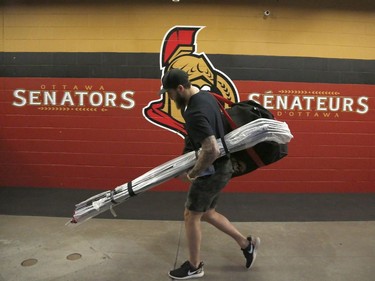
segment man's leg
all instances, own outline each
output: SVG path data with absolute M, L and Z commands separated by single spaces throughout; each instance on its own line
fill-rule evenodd
M 177 279 L 178 280 L 183 279 L 198 278 L 204 276 L 203 263 L 200 259 L 201 233 L 201 218 L 204 212 L 195 212 L 191 211 L 186 208 L 184 213 L 185 227 L 188 245 L 189 251 L 189 260 L 183 263 L 179 268 L 169 271 L 168 275 L 173 279 Z
M 201 261 L 200 259 L 200 255 L 201 237 L 202 239 L 201 230 L 201 219 L 204 212 L 196 212 L 185 209 L 184 217 L 185 221 L 185 227 L 187 240 L 188 244 L 189 254 L 189 260 L 192 266 L 196 268 L 198 267 Z
M 242 249 L 246 248 L 249 244 L 249 242 L 246 237 L 243 236 L 238 230 L 226 217 L 219 213 L 214 209 L 210 209 L 203 214 L 202 219 L 202 220 L 207 222 L 214 226 L 234 239 Z
M 246 261 L 245 267 L 249 269 L 253 265 L 256 258 L 257 253 L 257 249 L 260 245 L 260 241 L 259 237 L 251 237 L 245 238 L 233 225 L 226 217 L 215 211 L 215 209 L 211 209 L 203 214 L 202 219 L 211 224 L 217 228 L 230 236 L 237 242 L 241 249 L 245 257 Z

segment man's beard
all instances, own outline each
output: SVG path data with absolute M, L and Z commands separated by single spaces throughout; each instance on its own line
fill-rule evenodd
M 179 110 L 185 107 L 186 106 L 185 101 L 185 99 L 180 95 L 181 94 L 177 92 L 177 94 L 175 100 L 174 99 L 177 109 L 179 109 Z

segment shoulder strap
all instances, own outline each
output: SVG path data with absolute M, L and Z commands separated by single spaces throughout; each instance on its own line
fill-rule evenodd
M 209 93 L 214 96 L 216 99 L 221 112 L 223 114 L 230 124 L 231 128 L 233 129 L 237 127 L 232 119 L 226 111 L 224 107 L 220 101 L 221 101 L 230 105 L 231 107 L 232 105 L 234 103 L 226 99 L 221 96 L 211 92 Z M 223 146 L 224 150 L 227 155 L 229 155 L 229 149 L 228 149 L 224 139 L 225 134 L 224 129 L 224 121 L 222 117 L 221 120 L 223 122 L 218 122 L 217 126 L 218 126 L 220 136 Z
M 221 118 L 221 122 L 219 122 L 219 120 L 217 125 L 219 130 L 220 137 L 224 150 L 227 156 L 228 154 L 229 156 L 229 151 L 226 144 L 224 137 L 225 136 L 224 127 L 224 122 L 223 118 Z
M 235 103 L 227 99 L 220 95 L 210 92 L 210 94 L 214 96 L 218 101 L 228 104 L 230 106 L 231 106 Z
M 231 128 L 234 129 L 238 128 L 238 127 L 225 109 L 221 102 L 228 104 L 231 108 L 235 103 L 221 96 L 214 93 L 211 93 L 216 99 L 222 112 L 226 118 L 229 123 Z M 261 158 L 253 148 L 249 148 L 247 149 L 246 149 L 248 154 L 256 164 L 259 168 L 265 165 Z M 219 137 L 221 137 L 225 151 L 228 155 L 228 150 L 223 137 L 222 135 Z M 221 133 L 219 134 L 224 134 L 225 133 Z
M 225 109 L 221 102 L 219 101 L 222 101 L 226 103 L 230 106 L 231 106 L 234 104 L 233 102 L 226 99 L 221 96 L 212 93 L 212 94 L 216 99 L 219 106 L 222 112 L 226 119 L 229 123 L 231 128 L 234 129 L 238 128 L 238 127 L 228 113 Z

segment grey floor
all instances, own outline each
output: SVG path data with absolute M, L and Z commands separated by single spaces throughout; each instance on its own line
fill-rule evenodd
M 69 218 L 59 217 L 22 216 L 0 215 L 0 280 L 10 281 L 54 280 L 64 281 L 81 280 L 120 280 L 135 281 L 170 280 L 167 276 L 167 271 L 185 262 L 187 254 L 183 223 L 179 221 L 100 219 L 93 219 L 77 227 L 72 228 L 65 225 Z M 240 222 L 234 223 L 243 233 L 256 235 L 261 238 L 261 244 L 256 262 L 253 268 L 248 272 L 244 267 L 244 260 L 238 246 L 228 237 L 209 225 L 203 224 L 202 258 L 205 263 L 205 276 L 200 280 L 245 280 L 258 281 L 285 280 L 354 281 L 375 280 L 375 221 L 326 221 L 324 222 Z M 22 262 L 29 259 L 36 259 L 37 263 L 31 266 L 23 266 Z M 81 258 L 74 260 L 67 259 L 68 255 L 79 253 Z

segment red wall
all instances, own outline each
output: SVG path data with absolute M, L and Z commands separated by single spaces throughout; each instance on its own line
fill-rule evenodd
M 158 79 L 100 79 L 58 78 L 0 78 L 2 89 L 0 96 L 0 187 L 45 187 L 109 189 L 131 180 L 154 167 L 179 155 L 182 149 L 182 139 L 176 134 L 156 126 L 145 119 L 141 111 L 150 101 L 158 99 L 157 90 L 161 86 Z M 225 190 L 235 192 L 375 192 L 375 124 L 374 101 L 375 85 L 355 85 L 275 82 L 234 81 L 242 99 L 248 99 L 250 93 L 260 93 L 254 97 L 264 103 L 264 97 L 269 90 L 273 94 L 266 100 L 277 118 L 288 123 L 294 137 L 289 147 L 289 156 L 279 162 L 232 181 Z M 87 85 L 90 93 L 95 92 L 93 102 L 98 103 L 98 97 L 106 92 L 117 94 L 116 107 L 92 106 L 85 95 L 82 106 L 78 95 L 73 94 L 78 91 L 85 91 Z M 43 105 L 43 99 L 34 93 L 35 99 L 30 102 L 29 91 L 55 91 L 57 105 Z M 187 186 L 173 179 L 155 189 L 167 191 L 186 190 Z M 288 97 L 287 109 L 276 109 L 276 96 Z M 74 106 L 68 100 L 60 107 L 64 91 L 70 91 Z M 338 111 L 327 108 L 330 99 L 341 103 Z M 119 95 L 126 91 L 132 91 L 124 101 Z M 310 109 L 302 98 L 310 96 Z M 119 107 L 121 103 L 130 107 L 134 102 L 134 108 L 124 109 Z M 14 94 L 17 89 L 24 89 L 25 93 Z M 300 104 L 294 99 L 300 97 Z M 344 99 L 347 105 L 342 105 Z

